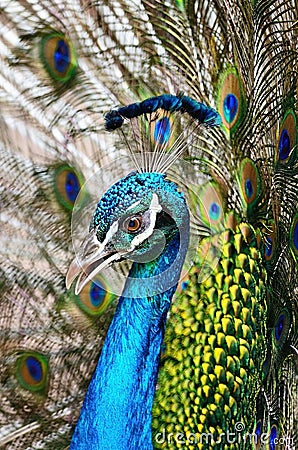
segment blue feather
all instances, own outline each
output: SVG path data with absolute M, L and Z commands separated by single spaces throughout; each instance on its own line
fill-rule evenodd
M 134 103 L 111 111 L 105 115 L 105 124 L 106 130 L 111 131 L 121 127 L 123 123 L 123 118 L 130 119 L 141 116 L 143 114 L 150 114 L 162 108 L 165 111 L 172 112 L 179 111 L 188 113 L 189 115 L 200 123 L 212 126 L 221 125 L 221 120 L 220 115 L 214 109 L 185 96 L 177 96 L 166 94 L 156 97 L 152 97 L 141 102 Z

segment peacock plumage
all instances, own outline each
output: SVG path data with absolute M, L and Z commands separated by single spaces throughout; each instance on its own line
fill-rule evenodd
M 298 446 L 297 407 L 298 400 L 297 263 L 298 245 L 297 60 L 298 6 L 295 0 L 240 1 L 228 0 L 153 2 L 145 0 L 71 1 L 0 0 L 1 37 L 0 42 L 1 208 L 0 325 L 0 448 L 14 449 L 87 449 L 90 445 L 99 449 L 294 449 Z

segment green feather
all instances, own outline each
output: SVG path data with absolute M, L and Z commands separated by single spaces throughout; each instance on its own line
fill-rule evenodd
M 205 261 L 199 257 L 189 272 L 189 282 L 186 288 L 176 299 L 171 311 L 171 320 L 168 325 L 165 337 L 165 350 L 162 361 L 153 411 L 153 435 L 157 436 L 155 448 L 180 448 L 179 441 L 181 435 L 185 441 L 184 448 L 193 448 L 192 439 L 196 441 L 198 448 L 206 448 L 206 440 L 211 432 L 212 439 L 209 443 L 210 448 L 226 448 L 215 445 L 222 433 L 223 439 L 227 438 L 227 432 L 235 432 L 236 424 L 241 422 L 247 432 L 253 432 L 250 417 L 254 415 L 255 402 L 262 380 L 262 368 L 266 353 L 266 294 L 265 289 L 266 275 L 253 229 L 245 224 L 240 224 L 234 232 L 230 230 L 203 240 L 200 246 L 211 245 L 220 255 L 216 270 L 202 282 L 197 281 L 203 277 L 200 269 Z M 160 434 L 165 430 L 166 441 L 158 446 Z

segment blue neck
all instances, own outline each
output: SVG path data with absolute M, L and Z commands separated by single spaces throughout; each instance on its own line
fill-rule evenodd
M 166 317 L 170 304 L 171 299 L 175 291 L 188 245 L 188 236 L 184 237 L 179 250 L 180 241 L 178 233 L 166 247 L 162 255 L 153 262 L 145 264 L 133 263 L 123 295 L 119 300 L 117 309 L 107 334 L 104 346 L 95 372 L 88 389 L 77 426 L 74 433 L 70 449 L 75 450 L 127 450 L 144 449 L 148 450 L 152 449 L 151 424 L 151 414 L 158 370 L 160 350 L 164 332 Z M 172 281 L 165 292 L 149 297 L 140 298 L 140 287 L 135 296 L 131 296 L 132 289 L 136 278 L 141 278 L 142 282 L 137 284 L 146 286 L 146 277 L 151 283 L 151 293 L 155 291 L 151 276 L 156 276 L 156 287 L 160 288 L 160 279 L 166 280 L 166 275 L 159 279 L 158 275 L 169 266 L 168 281 Z M 125 292 L 129 292 L 130 297 L 125 297 Z

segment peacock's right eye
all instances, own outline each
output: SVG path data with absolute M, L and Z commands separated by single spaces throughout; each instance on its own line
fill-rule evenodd
M 137 232 L 141 227 L 142 223 L 142 217 L 140 216 L 134 216 L 127 219 L 126 220 L 123 225 L 124 229 L 128 232 L 133 233 Z

